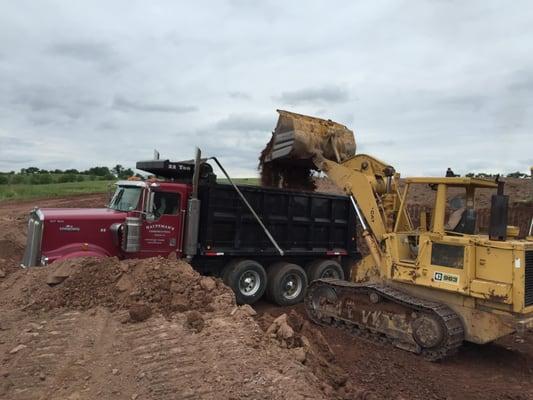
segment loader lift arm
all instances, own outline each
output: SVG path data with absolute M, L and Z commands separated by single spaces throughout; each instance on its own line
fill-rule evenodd
M 362 235 L 378 268 L 380 266 L 382 257 L 380 246 L 385 234 L 394 230 L 400 230 L 405 231 L 412 230 L 412 224 L 408 215 L 401 203 L 404 199 L 400 195 L 398 188 L 399 175 L 393 167 L 375 158 L 365 154 L 358 154 L 340 163 L 329 160 L 318 154 L 313 159 L 316 168 L 326 173 L 328 177 L 348 195 L 352 197 L 359 219 L 362 212 L 365 221 L 359 220 L 363 229 Z

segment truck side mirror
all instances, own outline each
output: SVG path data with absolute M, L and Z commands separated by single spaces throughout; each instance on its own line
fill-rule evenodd
M 151 191 L 149 191 L 146 206 L 146 219 L 149 221 L 154 221 L 156 218 L 154 212 L 154 206 L 155 192 Z

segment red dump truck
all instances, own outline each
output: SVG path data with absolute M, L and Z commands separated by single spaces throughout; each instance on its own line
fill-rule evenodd
M 242 185 L 226 184 L 217 183 L 211 164 L 206 160 L 200 160 L 199 153 L 194 161 L 174 162 L 167 160 L 152 160 L 137 163 L 137 168 L 164 179 L 141 181 L 117 181 L 115 193 L 106 208 L 83 208 L 33 209 L 29 219 L 27 245 L 22 263 L 23 267 L 44 266 L 59 260 L 86 256 L 103 257 L 116 256 L 121 259 L 167 256 L 174 251 L 179 258 L 185 259 L 203 274 L 219 276 L 234 290 L 238 302 L 252 304 L 265 294 L 272 301 L 281 305 L 295 304 L 302 300 L 308 282 L 321 277 L 343 278 L 353 260 L 358 258 L 355 236 L 355 216 L 348 197 L 335 195 Z

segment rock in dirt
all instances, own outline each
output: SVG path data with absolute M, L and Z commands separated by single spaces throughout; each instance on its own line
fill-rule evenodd
M 141 322 L 147 320 L 152 314 L 152 310 L 148 305 L 144 304 L 135 304 L 130 307 L 129 312 L 129 316 L 132 322 Z
M 24 349 L 28 347 L 27 346 L 23 344 L 21 344 L 11 349 L 9 353 L 11 354 L 15 354 Z
M 126 274 L 123 274 L 116 284 L 117 289 L 122 292 L 129 291 L 127 292 L 132 292 L 134 288 L 134 283 L 130 277 Z
M 307 352 L 305 348 L 301 347 L 300 347 L 293 350 L 293 353 L 298 362 L 304 363 L 306 359 L 307 355 Z
M 74 272 L 74 268 L 78 265 L 80 259 L 68 259 L 70 260 L 58 261 L 52 264 L 48 268 L 48 274 L 46 279 L 46 283 L 50 285 L 54 285 L 58 284 L 62 282 L 66 279 Z
M 287 315 L 285 314 L 283 314 L 281 315 L 275 319 L 273 321 L 269 326 L 266 331 L 267 334 L 276 333 L 280 325 L 287 322 Z
M 234 316 L 243 316 L 252 317 L 257 315 L 257 313 L 250 305 L 246 304 L 234 308 L 229 315 Z
M 286 323 L 284 323 L 278 328 L 277 335 L 280 338 L 286 340 L 290 339 L 294 337 L 294 330 Z
M 181 294 L 175 294 L 172 298 L 171 305 L 172 311 L 181 312 L 187 311 L 190 307 L 188 299 L 183 295 Z
M 193 331 L 198 333 L 202 331 L 205 325 L 205 322 L 203 317 L 202 314 L 197 311 L 192 311 L 187 314 L 186 322 L 186 326 Z
M 209 292 L 210 292 L 216 288 L 216 282 L 213 278 L 209 277 L 202 277 L 200 281 L 200 284 L 201 288 Z
M 286 340 L 294 337 L 294 331 L 292 327 L 288 324 L 287 319 L 287 314 L 283 314 L 276 318 L 267 330 L 267 334 L 274 334 L 280 339 Z
M 0 278 L 5 278 L 6 276 L 6 274 L 4 270 L 0 268 Z

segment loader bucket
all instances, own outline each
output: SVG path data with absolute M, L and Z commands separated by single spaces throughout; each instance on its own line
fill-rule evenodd
M 266 163 L 274 161 L 285 161 L 315 169 L 311 159 L 318 153 L 327 159 L 339 162 L 346 160 L 354 155 L 356 146 L 353 132 L 343 125 L 330 120 L 326 120 L 277 109 L 279 116 L 278 121 L 270 142 L 265 149 L 262 160 Z

